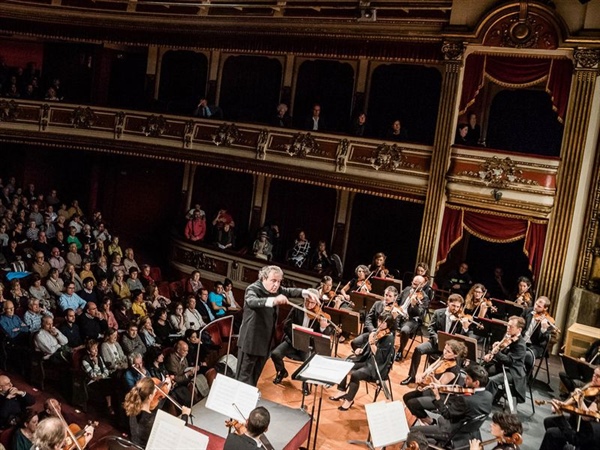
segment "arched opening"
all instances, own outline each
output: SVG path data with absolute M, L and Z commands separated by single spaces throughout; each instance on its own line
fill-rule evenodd
M 161 68 L 161 75 L 159 91 L 159 100 L 163 109 L 170 113 L 191 114 L 196 106 L 200 96 L 205 95 L 207 81 L 208 65 L 208 61 L 205 55 L 190 51 L 169 51 L 163 56 Z
M 370 132 L 373 137 L 385 137 L 387 131 L 395 120 L 400 119 L 403 128 L 407 130 L 409 141 L 432 145 L 434 139 L 441 88 L 441 74 L 438 69 L 429 67 L 397 64 L 380 66 L 373 72 L 369 96 L 368 113 L 368 121 L 371 125 Z
M 276 108 L 279 98 L 282 73 L 282 68 L 279 61 L 271 58 L 254 56 L 235 56 L 227 59 L 224 65 L 221 82 L 219 106 L 223 109 L 225 117 L 229 120 L 238 121 L 268 123 L 270 117 L 275 115 Z
M 349 127 L 352 99 L 353 95 L 354 71 L 350 64 L 333 61 L 318 60 L 318 61 L 304 61 L 299 68 L 294 103 L 294 112 L 293 117 L 295 126 L 302 129 L 308 129 L 307 121 L 311 118 L 313 103 L 319 103 L 321 107 L 321 119 L 325 125 L 324 130 L 329 131 L 344 131 Z

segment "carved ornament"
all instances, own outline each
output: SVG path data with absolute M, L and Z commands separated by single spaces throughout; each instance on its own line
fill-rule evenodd
M 49 104 L 46 103 L 40 106 L 40 127 L 42 131 L 45 131 L 49 123 L 50 108 Z
M 115 114 L 115 138 L 119 140 L 122 136 L 124 130 L 125 120 L 126 114 L 122 111 L 120 111 Z
M 319 148 L 319 144 L 315 139 L 310 133 L 297 133 L 292 139 L 292 143 L 287 145 L 286 146 L 286 152 L 291 156 L 303 158 L 312 153 L 313 154 L 318 153 Z
M 184 250 L 181 256 L 184 263 L 198 269 L 209 271 L 213 271 L 215 268 L 215 263 L 214 259 L 208 256 L 201 251 L 193 250 Z
M 442 52 L 444 55 L 444 59 L 448 61 L 453 60 L 457 61 L 462 59 L 463 54 L 465 50 L 465 45 L 461 42 L 456 42 L 446 41 L 442 46 Z
M 92 127 L 96 121 L 97 117 L 92 110 L 88 107 L 84 108 L 82 107 L 78 107 L 72 112 L 70 121 L 74 128 L 81 128 L 88 129 Z
M 152 115 L 147 118 L 146 123 L 142 128 L 142 132 L 147 136 L 155 137 L 159 137 L 163 135 L 167 128 L 167 123 L 162 115 L 158 116 Z
M 268 129 L 263 129 L 259 131 L 256 149 L 256 155 L 257 159 L 261 160 L 265 160 L 268 140 Z
M 342 139 L 339 144 L 337 149 L 336 156 L 336 171 L 344 173 L 346 170 L 349 153 L 349 141 L 346 139 Z
M 406 156 L 402 153 L 403 149 L 395 144 L 390 145 L 382 142 L 373 153 L 371 157 L 366 159 L 375 170 L 394 171 L 401 167 L 415 168 L 415 164 L 410 164 L 406 162 Z
M 239 130 L 236 125 L 232 123 L 233 124 L 224 124 L 220 126 L 217 130 L 216 134 L 212 135 L 212 140 L 215 145 L 220 146 L 222 145 L 228 147 L 232 145 L 241 138 L 241 134 Z
M 10 122 L 15 121 L 18 117 L 18 104 L 13 100 L 7 101 L 9 100 L 0 100 L 0 122 Z
M 186 122 L 185 121 L 184 130 L 184 146 L 185 148 L 189 148 L 192 146 L 195 127 L 195 122 L 191 119 Z
M 598 69 L 600 62 L 600 49 L 579 48 L 575 50 L 573 57 L 576 63 L 576 68 L 585 69 Z
M 538 185 L 539 183 L 534 180 L 522 178 L 522 171 L 516 168 L 515 162 L 509 157 L 501 158 L 494 156 L 481 163 L 479 172 L 465 171 L 458 174 L 461 175 L 480 178 L 486 186 L 491 186 L 497 188 L 506 188 L 511 183 L 518 183 L 530 185 Z

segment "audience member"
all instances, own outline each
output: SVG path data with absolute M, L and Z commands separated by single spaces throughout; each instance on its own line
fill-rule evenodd
M 280 103 L 277 107 L 277 113 L 272 120 L 271 125 L 284 128 L 291 128 L 292 124 L 292 119 L 288 112 L 288 106 L 284 103 Z
M 56 309 L 56 303 L 55 299 L 51 296 L 45 287 L 41 285 L 42 280 L 40 274 L 34 273 L 31 278 L 31 285 L 29 289 L 30 298 L 34 298 L 39 300 L 41 307 L 46 310 L 52 310 Z
M 206 97 L 201 97 L 198 104 L 193 113 L 193 117 L 198 117 L 206 119 L 210 119 L 223 120 L 223 112 L 221 108 L 215 105 L 209 105 L 207 101 Z
M 63 312 L 70 308 L 76 311 L 77 314 L 81 314 L 86 304 L 84 300 L 75 293 L 75 283 L 71 281 L 66 283 L 66 292 L 61 295 L 59 299 L 59 307 Z
M 197 303 L 196 308 L 200 314 L 204 322 L 208 324 L 215 319 L 215 314 L 209 302 L 209 294 L 208 290 L 204 288 L 200 290 L 199 299 Z
M 88 277 L 83 280 L 83 289 L 77 292 L 77 293 L 84 301 L 89 302 L 93 302 L 98 303 L 98 294 L 94 286 L 94 278 Z
M 200 211 L 194 209 L 193 217 L 187 221 L 184 232 L 185 237 L 189 240 L 195 242 L 203 241 L 206 233 L 206 221 L 205 217 L 201 215 Z
M 35 349 L 43 354 L 43 359 L 56 364 L 62 364 L 66 362 L 70 362 L 72 350 L 68 345 L 68 339 L 56 328 L 54 326 L 52 317 L 46 316 L 42 320 L 42 328 L 34 335 L 34 345 Z
M 185 308 L 181 302 L 176 302 L 174 306 L 173 313 L 169 316 L 169 320 L 174 329 L 176 334 L 183 336 L 187 328 L 186 323 L 185 317 L 183 313 Z
M 303 266 L 305 262 L 308 257 L 310 250 L 310 242 L 306 238 L 304 230 L 300 230 L 296 239 L 294 243 L 294 247 L 290 250 L 288 258 L 288 262 L 293 265 L 299 268 Z
M 367 128 L 367 115 L 362 111 L 358 113 L 356 117 L 352 122 L 349 132 L 350 135 L 358 137 L 368 137 Z
M 273 254 L 272 253 L 273 248 L 272 244 L 268 241 L 268 235 L 266 231 L 260 231 L 258 236 L 256 240 L 254 241 L 252 250 L 255 257 L 264 260 L 268 261 L 272 259 Z
M 143 356 L 146 351 L 146 347 L 138 334 L 138 326 L 135 322 L 131 322 L 128 327 L 126 333 L 123 334 L 121 344 L 123 350 L 125 354 L 129 356 L 134 353 L 139 354 Z
M 22 319 L 15 314 L 14 302 L 8 300 L 4 302 L 4 312 L 0 318 L 0 325 L 11 344 L 20 345 L 27 345 L 29 338 L 29 329 Z
M 398 141 L 408 141 L 408 133 L 406 129 L 402 128 L 400 119 L 396 119 L 392 124 L 391 128 L 386 132 L 385 138 L 388 140 L 400 142 Z
M 105 334 L 104 340 L 101 346 L 101 355 L 110 373 L 113 373 L 119 370 L 125 370 L 128 366 L 127 358 L 118 340 L 118 330 L 115 328 L 109 328 Z
M 327 127 L 325 122 L 321 116 L 321 105 L 317 103 L 312 106 L 312 112 L 311 116 L 306 119 L 304 129 L 312 131 L 326 131 Z
M 16 425 L 18 419 L 25 412 L 26 408 L 33 406 L 35 402 L 35 398 L 30 394 L 13 386 L 13 385 L 9 377 L 5 375 L 0 375 L 0 429 L 4 429 Z
M 127 284 L 129 288 L 130 291 L 132 292 L 136 290 L 144 291 L 144 287 L 139 278 L 139 270 L 137 267 L 133 266 L 129 268 L 129 277 L 127 280 Z
M 85 307 L 83 312 L 77 319 L 81 336 L 85 342 L 90 339 L 98 340 L 102 338 L 108 327 L 107 322 L 100 317 L 96 302 L 88 302 Z
M 44 253 L 41 251 L 36 252 L 34 261 L 32 264 L 32 271 L 40 276 L 40 278 L 46 278 L 48 275 L 52 267 L 50 265 L 45 259 Z
M 53 318 L 52 313 L 40 307 L 40 303 L 38 299 L 30 298 L 28 304 L 28 309 L 24 315 L 24 321 L 29 328 L 29 332 L 34 333 L 40 330 L 43 317 L 47 316 Z
M 200 314 L 196 308 L 196 298 L 192 295 L 188 295 L 186 302 L 186 308 L 183 314 L 184 319 L 185 323 L 185 329 L 189 329 L 198 330 L 206 325 L 205 324 Z
M 73 352 L 83 348 L 83 341 L 78 324 L 76 322 L 77 315 L 73 309 L 67 309 L 64 314 L 64 320 L 60 326 L 59 330 L 67 339 L 67 345 L 71 348 Z

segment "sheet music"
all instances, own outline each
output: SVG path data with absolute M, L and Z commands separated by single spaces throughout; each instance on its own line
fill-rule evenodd
M 365 408 L 372 439 L 372 445 L 375 447 L 381 447 L 394 444 L 406 440 L 409 430 L 407 422 L 403 403 L 400 401 L 392 402 L 381 402 L 366 404 Z
M 158 410 L 148 442 L 145 450 L 162 450 L 170 448 L 175 448 L 179 450 L 206 450 L 208 446 L 209 438 L 205 435 L 186 426 L 184 421 L 161 410 Z
M 259 396 L 259 392 L 257 388 L 247 384 L 228 377 L 222 374 L 218 374 L 213 383 L 206 403 L 207 408 L 231 418 L 244 422 L 252 410 L 256 407 Z M 243 418 L 240 414 L 233 406 L 234 402 L 244 416 Z
M 336 384 L 340 383 L 353 367 L 355 363 L 339 359 L 327 358 L 319 355 L 315 355 L 305 369 L 301 374 L 303 378 L 332 384 Z

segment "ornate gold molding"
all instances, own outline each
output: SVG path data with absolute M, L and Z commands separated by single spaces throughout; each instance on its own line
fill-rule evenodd
M 600 49 L 582 48 L 577 48 L 574 52 L 573 57 L 576 64 L 576 69 L 598 69 L 600 62 Z

